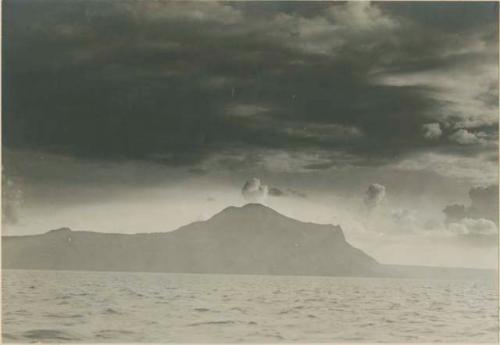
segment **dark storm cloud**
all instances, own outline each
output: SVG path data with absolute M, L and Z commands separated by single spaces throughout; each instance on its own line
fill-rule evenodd
M 9 223 L 13 224 L 23 219 L 22 212 L 23 208 L 35 205 L 67 207 L 77 204 L 84 204 L 107 200 L 112 200 L 127 193 L 132 193 L 137 190 L 155 188 L 162 185 L 166 181 L 173 185 L 182 183 L 192 175 L 186 173 L 186 168 L 167 166 L 156 161 L 130 160 L 125 161 L 91 160 L 81 159 L 74 157 L 37 151 L 26 151 L 12 150 L 4 148 L 2 154 L 3 173 L 2 190 L 2 202 L 4 222 L 8 219 Z
M 263 3 L 127 1 L 21 1 L 4 1 L 4 94 L 3 131 L 5 147 L 56 152 L 96 159 L 144 159 L 175 166 L 192 166 L 228 148 L 293 150 L 314 149 L 333 151 L 356 157 L 359 164 L 379 164 L 417 151 L 438 150 L 461 154 L 474 154 L 485 149 L 484 145 L 461 145 L 448 137 L 453 133 L 478 121 L 482 129 L 471 131 L 488 133 L 491 143 L 497 138 L 497 120 L 488 116 L 497 88 L 492 84 L 480 95 L 486 99 L 476 108 L 483 112 L 472 120 L 459 114 L 478 104 L 460 103 L 469 89 L 454 90 L 450 93 L 437 92 L 456 66 L 477 65 L 490 61 L 497 46 L 495 4 L 398 4 L 267 2 Z M 430 141 L 422 133 L 422 125 L 442 122 L 443 136 Z M 338 163 L 333 161 L 305 164 L 319 171 Z M 225 161 L 229 169 L 247 163 L 229 157 Z M 444 71 L 445 75 L 437 79 L 419 72 Z

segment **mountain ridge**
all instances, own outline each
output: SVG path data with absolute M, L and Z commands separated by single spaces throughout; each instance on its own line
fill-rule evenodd
M 55 229 L 39 235 L 2 237 L 2 268 L 12 269 L 85 270 L 190 273 L 255 274 L 287 275 L 412 277 L 433 275 L 449 277 L 478 276 L 480 271 L 476 270 L 411 267 L 379 264 L 375 259 L 348 243 L 339 225 L 306 223 L 286 216 L 269 207 L 258 204 L 248 204 L 241 207 L 227 207 L 207 220 L 190 223 L 172 231 L 162 232 L 127 234 L 105 233 L 86 231 L 74 231 L 68 228 Z

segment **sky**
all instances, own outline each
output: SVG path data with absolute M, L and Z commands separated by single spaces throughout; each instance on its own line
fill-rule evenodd
M 115 233 L 135 233 L 169 231 L 191 222 L 207 219 L 228 206 L 257 201 L 293 218 L 308 222 L 340 224 L 348 241 L 383 263 L 496 268 L 498 258 L 498 4 L 494 2 L 289 2 L 285 1 L 233 2 L 3 0 L 2 233 L 8 235 L 38 234 L 60 227 Z

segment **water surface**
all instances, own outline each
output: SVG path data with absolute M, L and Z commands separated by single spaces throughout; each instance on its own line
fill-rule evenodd
M 281 342 L 498 342 L 498 291 L 495 282 L 397 279 L 222 275 L 168 274 L 99 272 L 36 271 L 4 270 L 2 283 L 3 305 L 3 342 Z

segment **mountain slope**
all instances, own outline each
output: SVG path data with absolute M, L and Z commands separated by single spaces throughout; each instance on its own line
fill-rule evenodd
M 229 207 L 206 221 L 193 223 L 171 232 L 127 235 L 123 234 L 109 234 L 81 231 L 75 231 L 65 228 L 34 236 L 2 237 L 2 260 L 4 268 L 127 271 L 203 273 L 268 274 L 299 275 L 369 275 L 378 265 L 374 259 L 347 243 L 340 227 L 300 222 L 284 216 L 269 208 L 258 204 L 249 204 L 242 207 Z

